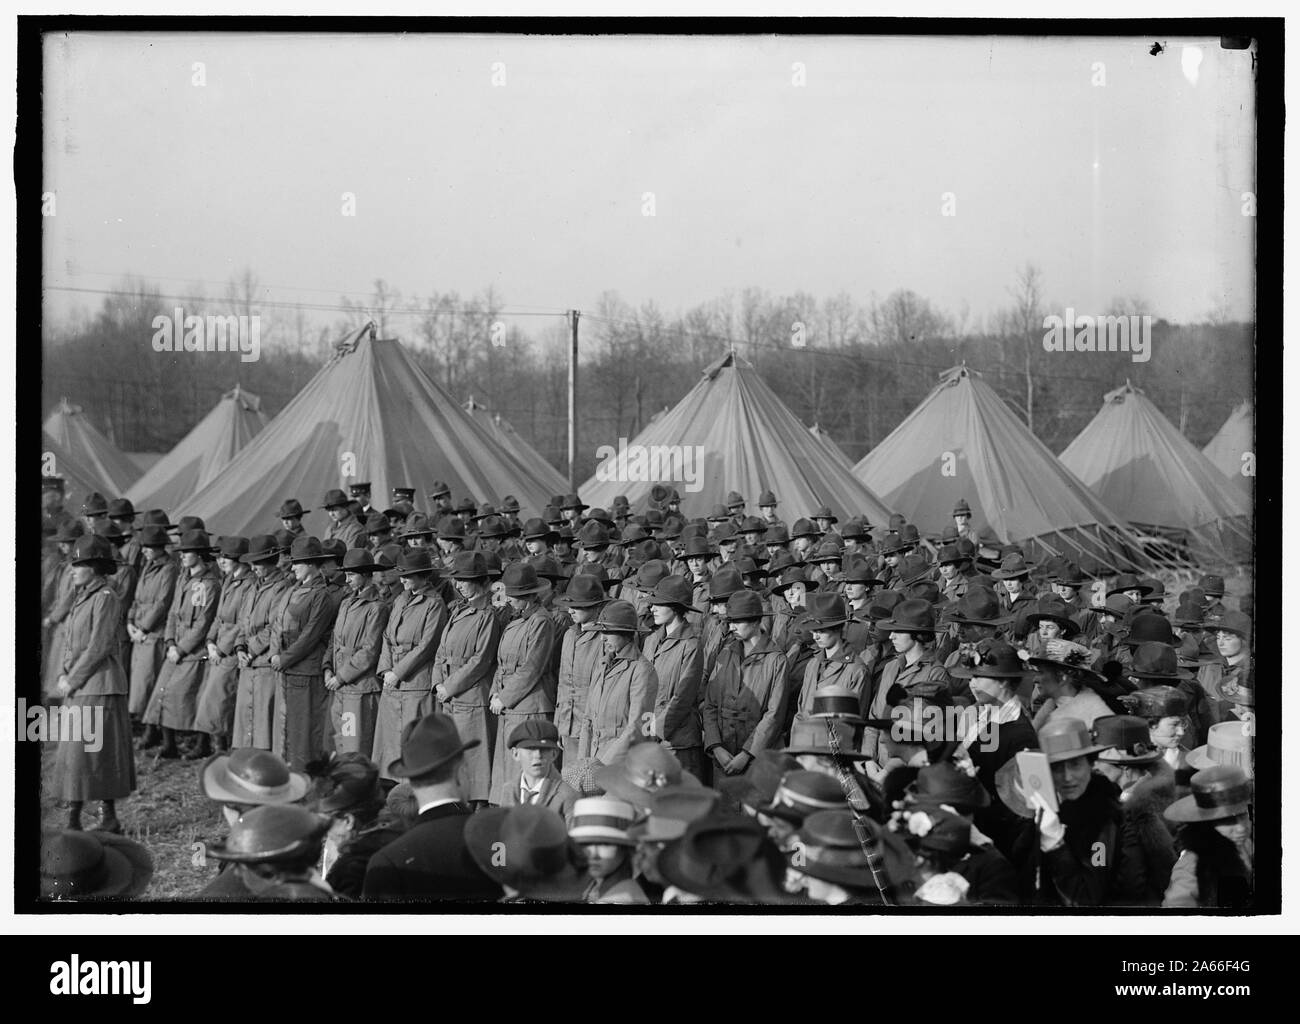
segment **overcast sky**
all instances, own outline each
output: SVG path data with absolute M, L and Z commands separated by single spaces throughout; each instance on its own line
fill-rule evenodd
M 1221 50 L 1216 39 L 1168 39 L 1166 53 L 1150 57 L 1148 39 L 594 37 L 590 38 L 77 34 L 47 39 L 45 188 L 57 193 L 57 215 L 46 219 L 46 285 L 101 289 L 130 272 L 183 294 L 196 283 L 217 295 L 230 275 L 250 265 L 276 301 L 336 302 L 340 294 L 365 296 L 379 277 L 409 296 L 494 286 L 511 307 L 589 308 L 606 288 L 675 311 L 746 286 L 825 297 L 844 290 L 861 300 L 909 287 L 949 312 L 978 318 L 1004 305 L 1018 266 L 1035 261 L 1053 305 L 1103 313 L 1115 296 L 1142 296 L 1152 315 L 1188 322 L 1222 303 L 1239 319 L 1252 316 L 1254 222 L 1242 214 L 1241 193 L 1254 188 L 1254 110 L 1250 52 Z M 50 313 L 99 304 L 99 296 L 51 290 Z M 342 216 L 343 192 L 355 194 L 355 217 Z M 944 193 L 954 193 L 956 216 L 943 216 Z M 1195 74 L 1184 44 L 1201 47 Z M 654 193 L 654 217 L 644 216 L 646 192 Z

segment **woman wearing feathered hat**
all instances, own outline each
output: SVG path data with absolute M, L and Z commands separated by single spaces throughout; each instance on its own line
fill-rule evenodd
M 119 598 L 104 578 L 113 572 L 114 562 L 108 543 L 102 537 L 84 536 L 77 540 L 71 559 L 74 597 L 66 622 L 56 690 L 80 728 L 58 738 L 57 761 L 61 796 L 69 808 L 68 829 L 80 829 L 83 804 L 90 800 L 102 801 L 101 830 L 117 833 L 122 830 L 115 810 L 116 801 L 132 794 L 136 782 L 127 699 L 127 678 L 118 660 L 116 637 L 120 614 Z

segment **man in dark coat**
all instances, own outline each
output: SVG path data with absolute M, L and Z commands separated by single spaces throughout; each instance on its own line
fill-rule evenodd
M 462 742 L 450 717 L 434 713 L 413 722 L 402 735 L 401 756 L 388 767 L 392 776 L 409 780 L 419 808 L 419 816 L 410 830 L 372 856 L 366 871 L 363 895 L 364 899 L 494 901 L 500 896 L 499 887 L 477 867 L 466 847 L 463 828 L 471 815 L 456 778 L 464 751 L 480 743 L 478 739 Z

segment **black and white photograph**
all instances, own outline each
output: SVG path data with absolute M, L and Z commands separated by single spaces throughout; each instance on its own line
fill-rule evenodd
M 1053 920 L 1109 915 L 1162 932 L 1278 913 L 1281 902 L 1281 394 L 1262 385 L 1281 378 L 1282 19 L 1224 19 L 1189 22 L 823 22 L 533 21 L 336 19 L 39 19 L 19 27 L 17 320 L 15 905 L 24 913 L 237 915 L 383 914 L 494 916 L 508 930 L 539 914 L 571 914 L 594 930 L 619 913 L 682 929 L 708 913 L 791 922 L 848 914 L 869 932 L 915 915 Z M 31 534 L 39 442 L 42 533 Z

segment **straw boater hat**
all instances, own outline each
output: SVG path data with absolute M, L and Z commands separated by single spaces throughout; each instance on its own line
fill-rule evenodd
M 626 846 L 635 846 L 637 842 L 628 835 L 628 830 L 635 822 L 638 816 L 635 806 L 627 802 L 606 796 L 581 798 L 574 803 L 572 821 L 569 830 L 569 837 L 579 844 L 608 844 Z

